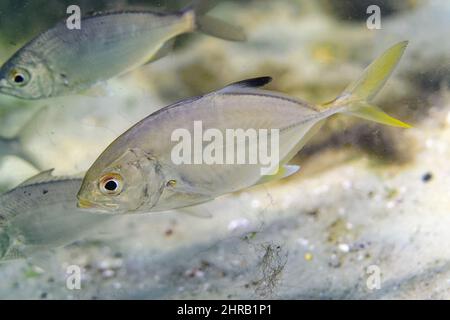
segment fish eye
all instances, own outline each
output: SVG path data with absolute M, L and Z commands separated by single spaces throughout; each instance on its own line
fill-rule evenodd
M 108 174 L 103 176 L 100 180 L 99 184 L 100 190 L 103 194 L 108 195 L 119 195 L 123 188 L 123 182 L 122 177 L 118 174 Z
M 28 83 L 30 77 L 27 71 L 20 69 L 13 69 L 10 74 L 10 78 L 9 80 L 12 84 L 22 86 Z
M 21 74 L 16 74 L 14 78 L 14 82 L 17 83 L 21 83 L 25 81 L 25 79 L 23 75 Z

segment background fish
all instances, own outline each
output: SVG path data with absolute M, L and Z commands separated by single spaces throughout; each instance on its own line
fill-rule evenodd
M 37 252 L 66 245 L 82 237 L 109 218 L 105 215 L 94 215 L 83 212 L 76 207 L 76 193 L 80 187 L 82 179 L 74 177 L 53 177 L 50 170 L 36 175 L 10 191 L 0 195 L 0 260 L 13 260 L 27 257 Z
M 29 137 L 36 133 L 29 131 L 29 127 L 34 125 L 36 120 L 40 120 L 37 116 L 41 113 L 41 109 L 31 117 L 31 119 L 26 122 L 19 131 L 19 132 L 12 137 L 0 137 L 0 160 L 6 156 L 14 156 L 26 161 L 35 167 L 39 169 L 40 167 L 33 157 L 24 147 L 24 142 L 27 142 Z
M 86 89 L 99 82 L 119 75 L 166 55 L 172 47 L 172 40 L 178 35 L 198 30 L 223 39 L 239 41 L 246 39 L 241 30 L 214 18 L 203 15 L 212 7 L 210 0 L 196 1 L 194 6 L 173 14 L 167 14 L 151 12 L 122 12 L 102 13 L 83 18 L 81 22 L 81 29 L 68 30 L 65 20 L 36 37 L 12 56 L 0 69 L 0 92 L 6 94 L 26 99 L 38 99 L 65 95 Z
M 278 93 L 257 89 L 272 80 L 268 77 L 247 80 L 232 84 L 222 89 L 200 97 L 185 100 L 157 111 L 134 126 L 118 138 L 104 151 L 87 172 L 78 196 L 80 207 L 100 209 L 107 212 L 123 213 L 128 212 L 142 212 L 166 210 L 205 202 L 223 194 L 241 190 L 259 183 L 261 164 L 251 165 L 226 165 L 188 164 L 174 165 L 171 159 L 171 151 L 176 143 L 171 141 L 171 134 L 178 128 L 192 128 L 192 123 L 197 120 L 202 120 L 204 129 L 215 128 L 223 132 L 227 129 L 271 129 L 275 128 L 280 130 L 279 158 L 281 166 L 288 162 L 320 127 L 325 119 L 337 113 L 344 113 L 385 124 L 400 127 L 410 126 L 389 116 L 369 103 L 382 87 L 400 59 L 408 42 L 401 42 L 392 47 L 370 65 L 356 82 L 349 85 L 339 97 L 321 107 L 312 105 Z

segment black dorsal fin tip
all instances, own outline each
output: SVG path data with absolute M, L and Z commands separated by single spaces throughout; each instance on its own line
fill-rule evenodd
M 248 87 L 252 87 L 255 88 L 264 86 L 272 81 L 272 77 L 268 76 L 263 76 L 265 77 L 260 77 L 243 80 L 229 85 L 230 86 Z

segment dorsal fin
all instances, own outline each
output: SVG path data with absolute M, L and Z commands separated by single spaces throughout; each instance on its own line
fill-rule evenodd
M 44 171 L 37 174 L 26 180 L 20 184 L 15 188 L 13 190 L 19 187 L 22 187 L 30 185 L 49 182 L 56 181 L 60 181 L 70 179 L 68 180 L 80 179 L 84 177 L 85 173 L 86 172 L 81 172 L 77 174 L 56 176 L 52 175 L 54 169 L 51 169 Z
M 28 185 L 44 182 L 48 182 L 57 179 L 59 179 L 51 174 L 54 170 L 55 169 L 50 169 L 45 171 L 44 171 L 37 174 L 26 180 L 19 185 L 20 186 L 22 187 Z
M 223 88 L 218 91 L 219 92 L 226 92 L 244 88 L 257 88 L 262 87 L 271 82 L 272 78 L 269 76 L 263 76 L 265 77 L 260 77 L 248 79 L 237 82 L 230 84 Z

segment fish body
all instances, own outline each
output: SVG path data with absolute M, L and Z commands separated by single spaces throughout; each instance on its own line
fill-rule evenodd
M 201 120 L 204 131 L 213 129 L 226 136 L 226 129 L 279 130 L 278 158 L 280 167 L 286 164 L 304 145 L 308 140 L 320 127 L 325 119 L 337 113 L 345 113 L 394 126 L 407 127 L 404 123 L 387 115 L 369 102 L 380 89 L 398 62 L 407 44 L 400 43 L 390 49 L 370 66 L 366 70 L 362 77 L 348 87 L 338 98 L 324 106 L 315 106 L 306 102 L 275 92 L 259 89 L 271 80 L 269 76 L 237 82 L 217 91 L 198 97 L 186 100 L 164 108 L 145 118 L 119 137 L 104 151 L 87 172 L 78 196 L 80 207 L 93 208 L 115 213 L 160 211 L 189 206 L 208 201 L 224 194 L 244 189 L 259 183 L 262 178 L 261 174 L 262 164 L 208 164 L 202 163 L 174 164 L 172 152 L 178 143 L 172 139 L 173 132 L 181 128 L 188 130 L 191 137 L 195 135 L 193 123 Z M 207 142 L 199 149 L 203 151 Z
M 12 190 L 0 195 L 0 260 L 9 260 L 27 257 L 39 250 L 48 250 L 69 244 L 83 237 L 86 233 L 107 220 L 109 216 L 101 215 L 94 215 L 84 212 L 77 208 L 76 193 L 82 182 L 81 178 L 75 177 L 52 177 L 50 171 L 46 171 L 25 182 Z
M 0 69 L 0 92 L 26 99 L 38 99 L 66 95 L 85 90 L 98 83 L 122 74 L 161 57 L 168 53 L 171 48 L 171 41 L 178 35 L 199 30 L 230 40 L 243 40 L 244 36 L 240 30 L 224 23 L 203 15 L 206 10 L 195 6 L 176 13 L 168 14 L 149 12 L 117 12 L 96 14 L 82 19 L 80 29 L 69 29 L 64 21 L 36 37 L 12 56 Z M 200 1 L 199 6 L 206 1 Z M 217 22 L 216 29 L 213 25 Z
M 143 195 L 141 207 L 132 209 L 161 211 L 172 209 L 177 202 L 182 206 L 200 201 L 212 199 L 220 195 L 240 190 L 253 185 L 261 179 L 260 165 L 219 164 L 215 165 L 201 164 L 186 164 L 174 165 L 171 159 L 171 151 L 178 142 L 171 141 L 172 132 L 180 128 L 185 128 L 193 134 L 193 122 L 201 119 L 204 131 L 212 128 L 217 129 L 224 133 L 227 128 L 255 129 L 276 128 L 280 129 L 280 159 L 285 158 L 309 129 L 326 116 L 305 102 L 288 98 L 270 91 L 246 89 L 242 90 L 238 87 L 231 86 L 223 90 L 211 93 L 201 97 L 185 101 L 163 109 L 142 121 L 116 140 L 102 155 L 94 166 L 109 167 L 120 157 L 126 162 L 139 161 L 141 168 L 152 168 L 147 176 L 158 182 L 150 188 L 150 194 L 158 198 L 158 200 Z M 167 181 L 176 181 L 176 186 L 166 187 Z M 304 124 L 300 125 L 297 119 L 309 119 Z M 142 194 L 138 190 L 135 195 Z

